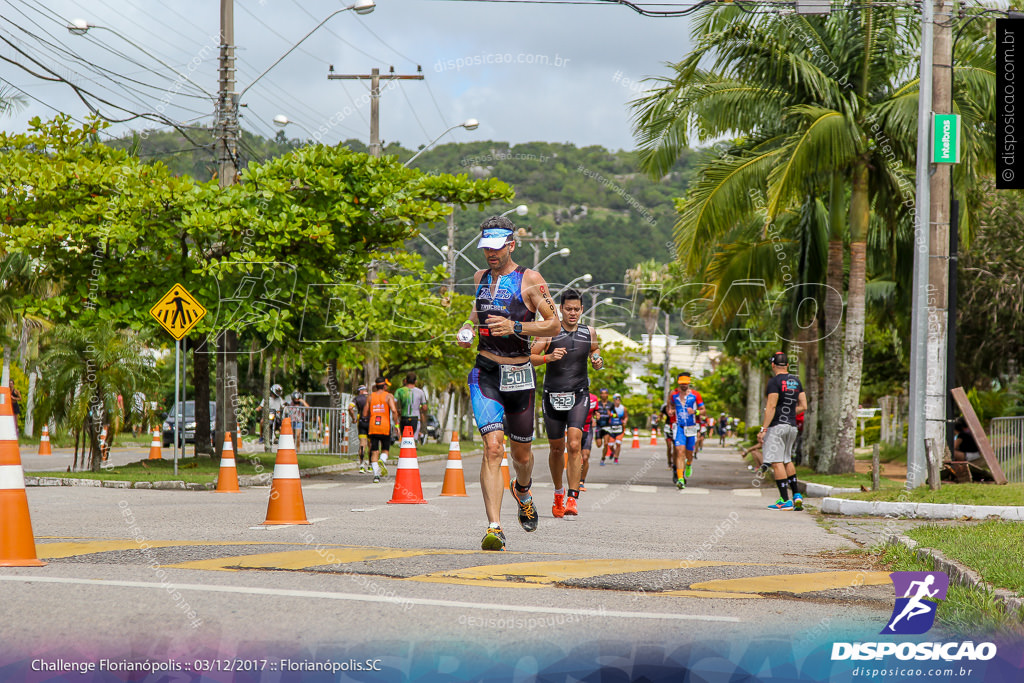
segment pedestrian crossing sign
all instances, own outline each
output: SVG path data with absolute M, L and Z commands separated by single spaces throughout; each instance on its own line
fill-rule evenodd
M 172 287 L 150 310 L 150 314 L 178 341 L 194 328 L 208 311 L 179 283 Z

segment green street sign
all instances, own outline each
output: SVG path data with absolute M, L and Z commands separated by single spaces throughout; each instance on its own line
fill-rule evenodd
M 961 139 L 961 119 L 960 115 L 933 114 L 932 119 L 933 142 L 931 163 L 940 163 L 951 164 L 960 162 Z

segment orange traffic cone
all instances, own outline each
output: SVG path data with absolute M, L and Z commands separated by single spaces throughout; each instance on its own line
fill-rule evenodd
M 108 432 L 107 426 L 103 426 L 101 432 L 99 439 L 99 443 L 102 461 L 107 461 L 109 454 L 107 445 L 106 441 Z
M 633 439 L 631 449 L 640 449 L 640 438 L 638 429 L 634 427 L 633 434 Z
M 270 497 L 265 525 L 296 524 L 309 524 L 306 515 L 300 481 L 300 476 L 290 418 L 284 418 L 280 430 Z
M 508 459 L 508 453 L 507 436 L 503 446 L 503 458 L 501 464 L 501 471 L 503 478 L 505 490 L 510 486 L 510 475 Z
M 47 456 L 52 455 L 50 440 L 48 429 L 48 426 L 45 422 L 42 427 L 42 432 L 40 440 L 38 455 L 43 456 Z
M 467 497 L 459 440 L 458 431 L 453 431 L 450 444 L 450 448 L 442 487 L 441 496 Z
M 42 566 L 46 564 L 37 558 L 25 487 L 10 389 L 6 387 L 0 387 L 0 566 Z
M 162 459 L 161 446 L 162 448 L 161 436 L 159 428 L 153 427 L 151 445 L 148 460 L 158 460 Z
M 652 428 L 651 433 L 650 446 L 656 446 L 657 444 L 657 438 L 656 433 L 657 435 L 656 429 Z
M 239 486 L 232 439 L 231 432 L 226 432 L 225 439 L 222 449 L 222 453 L 216 491 L 219 492 L 240 492 Z
M 395 476 L 395 482 L 392 499 L 387 502 L 390 504 L 424 504 L 428 502 L 423 498 L 421 482 L 412 427 L 407 425 L 404 429 Z

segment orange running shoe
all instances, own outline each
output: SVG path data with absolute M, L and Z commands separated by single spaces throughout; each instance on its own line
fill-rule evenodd
M 564 511 L 564 515 L 578 516 L 577 499 L 573 497 L 568 497 L 565 501 Z
M 552 513 L 555 518 L 562 518 L 566 513 L 566 507 L 564 503 L 565 495 L 556 493 L 554 496 L 554 503 L 552 507 Z

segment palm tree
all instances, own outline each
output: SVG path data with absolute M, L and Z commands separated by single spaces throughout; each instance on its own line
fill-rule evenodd
M 648 344 L 647 363 L 653 363 L 653 336 L 657 328 L 661 299 L 663 294 L 662 287 L 667 280 L 667 267 L 653 259 L 636 264 L 625 272 L 625 282 L 630 285 L 630 292 L 635 303 L 639 302 L 638 312 L 648 336 Z M 668 343 L 668 332 L 666 328 L 665 335 L 666 346 Z
M 686 146 L 695 128 L 698 140 L 711 140 L 734 135 L 741 136 L 725 148 L 725 154 L 708 162 L 682 206 L 676 228 L 679 251 L 698 265 L 704 247 L 715 244 L 735 226 L 757 211 L 750 189 L 764 187 L 766 223 L 817 193 L 827 197 L 830 215 L 827 284 L 847 294 L 843 359 L 838 365 L 839 330 L 825 341 L 826 378 L 838 389 L 825 394 L 842 397 L 836 424 L 823 423 L 823 434 L 837 433 L 835 448 L 820 453 L 819 465 L 832 471 L 853 472 L 853 439 L 863 357 L 867 271 L 866 254 L 872 211 L 889 219 L 889 228 L 910 218 L 901 191 L 912 179 L 917 117 L 917 19 L 909 9 L 850 2 L 826 18 L 744 13 L 740 7 L 714 7 L 703 10 L 694 30 L 695 49 L 646 96 L 635 102 L 635 128 L 644 169 L 655 177 L 665 173 Z M 976 151 L 984 140 L 965 122 L 965 145 Z M 849 240 L 848 286 L 843 289 L 843 242 Z M 840 309 L 826 309 L 826 329 L 835 327 Z M 965 79 L 962 94 L 975 91 L 983 78 Z M 984 94 L 960 98 L 974 103 L 986 101 Z M 980 116 L 982 107 L 974 105 L 971 116 Z
M 133 332 L 115 330 L 105 325 L 85 329 L 65 325 L 53 329 L 48 336 L 48 344 L 40 362 L 45 369 L 41 387 L 44 394 L 41 409 L 60 426 L 76 433 L 76 445 L 79 432 L 84 432 L 89 443 L 91 470 L 98 471 L 101 465 L 100 431 L 103 425 L 111 425 L 111 436 L 125 420 L 125 404 L 129 405 L 136 391 L 151 392 L 159 378 L 152 358 L 146 354 L 144 346 Z M 117 400 L 118 394 L 126 398 L 120 405 Z

